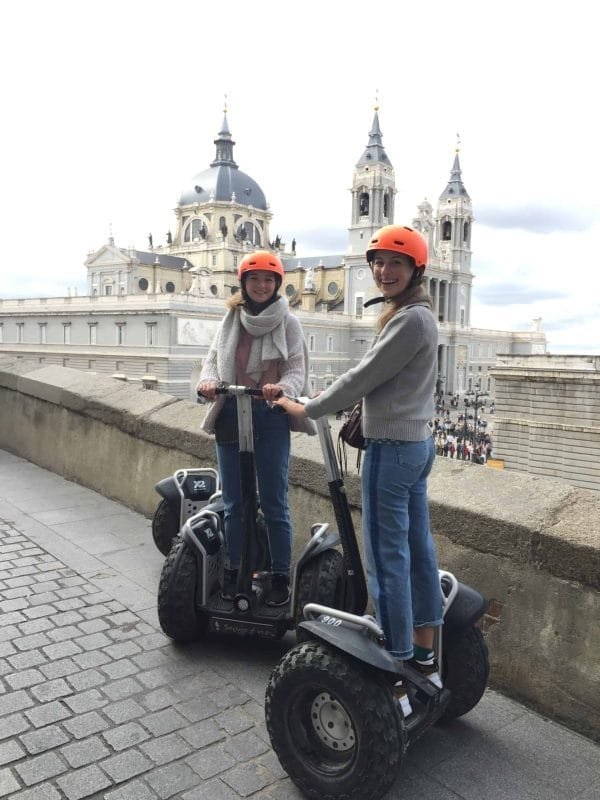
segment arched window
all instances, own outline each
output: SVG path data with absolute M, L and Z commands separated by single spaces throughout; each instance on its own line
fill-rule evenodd
M 206 238 L 207 234 L 207 228 L 205 222 L 201 219 L 195 218 L 185 227 L 184 234 L 184 242 L 199 241 Z
M 390 198 L 389 194 L 385 193 L 383 200 L 383 214 L 386 219 L 390 216 Z
M 247 221 L 238 226 L 236 233 L 237 241 L 247 242 L 255 247 L 260 247 L 262 244 L 260 232 L 256 226 L 251 221 Z
M 442 241 L 451 241 L 452 235 L 452 222 L 448 221 L 443 222 L 442 229 Z
M 470 227 L 469 222 L 465 221 L 463 227 L 463 239 L 464 243 L 469 241 L 470 231 Z
M 362 192 L 359 197 L 359 212 L 360 216 L 367 216 L 369 213 L 369 194 L 366 192 Z

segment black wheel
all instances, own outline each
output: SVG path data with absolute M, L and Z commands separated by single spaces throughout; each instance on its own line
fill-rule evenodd
M 400 769 L 406 747 L 404 724 L 390 684 L 385 682 L 374 670 L 370 671 L 321 642 L 309 641 L 295 646 L 284 657 L 272 673 L 266 691 L 265 717 L 272 746 L 281 764 L 291 779 L 308 797 L 320 800 L 375 800 L 382 797 L 394 781 Z
M 152 535 L 156 546 L 161 553 L 166 556 L 169 554 L 173 541 L 179 532 L 179 519 L 168 506 L 166 499 L 163 498 L 160 502 L 155 511 L 152 521 Z
M 194 554 L 189 547 L 180 537 L 176 537 L 162 569 L 158 592 L 158 614 L 159 622 L 164 633 L 171 638 L 182 643 L 198 640 L 205 634 L 208 622 L 207 615 L 196 609 L 196 594 L 198 565 Z
M 342 609 L 344 594 L 343 576 L 344 572 L 342 553 L 334 549 L 328 549 L 320 553 L 305 564 L 300 573 L 295 599 L 294 614 L 297 641 L 304 641 L 308 636 L 303 630 L 296 627 L 304 618 L 303 609 L 307 602 L 313 602 L 330 607 Z
M 487 684 L 489 673 L 489 663 L 487 647 L 480 630 L 474 626 L 462 631 L 444 633 L 442 674 L 444 686 L 452 691 L 449 703 L 441 717 L 441 721 L 454 719 L 467 713 L 477 704 L 483 695 Z

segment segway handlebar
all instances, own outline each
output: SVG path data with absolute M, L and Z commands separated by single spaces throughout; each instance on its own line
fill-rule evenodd
M 236 396 L 243 395 L 248 395 L 254 397 L 263 397 L 263 392 L 261 388 L 232 385 L 222 384 L 216 387 L 215 392 L 218 395 Z M 197 391 L 198 398 L 204 400 L 206 399 L 200 391 Z

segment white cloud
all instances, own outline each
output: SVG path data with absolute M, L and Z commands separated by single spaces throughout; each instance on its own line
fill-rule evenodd
M 212 161 L 226 92 L 237 164 L 262 185 L 273 212 L 272 233 L 297 240 L 299 255 L 343 251 L 349 218 L 352 171 L 368 140 L 376 90 L 385 147 L 396 170 L 398 221 L 409 221 L 424 196 L 435 204 L 449 177 L 457 131 L 461 137 L 461 166 L 475 212 L 473 271 L 479 297 L 473 323 L 483 326 L 528 329 L 534 316 L 542 316 L 552 347 L 591 347 L 598 337 L 597 322 L 600 165 L 596 154 L 600 131 L 593 100 L 597 92 L 598 51 L 588 5 L 576 0 L 569 5 L 505 2 L 500 6 L 467 0 L 451 7 L 439 0 L 412 8 L 387 0 L 370 8 L 355 0 L 340 4 L 305 0 L 290 17 L 290 5 L 270 0 L 231 0 L 226 6 L 182 0 L 178 3 L 106 0 L 98 6 L 67 0 L 13 3 L 4 15 L 6 35 L 0 57 L 5 83 L 5 124 L 2 131 L 0 217 L 3 239 L 0 296 L 62 295 L 72 286 L 85 287 L 84 257 L 113 234 L 119 245 L 145 248 L 149 231 L 160 244 L 174 224 L 173 208 L 182 187 Z M 512 286 L 514 302 L 500 305 L 490 302 L 495 287 Z

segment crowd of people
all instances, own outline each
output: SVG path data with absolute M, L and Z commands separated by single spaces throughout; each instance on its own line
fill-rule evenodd
M 443 395 L 438 394 L 435 399 L 436 415 L 432 422 L 432 432 L 435 444 L 436 455 L 482 464 L 486 463 L 487 459 L 493 457 L 492 442 L 491 434 L 486 430 L 487 422 L 478 412 L 476 419 L 474 413 L 470 413 L 471 404 L 468 398 L 464 399 L 465 411 L 453 414 L 452 409 L 459 409 L 459 395 L 453 395 L 447 404 Z M 494 404 L 492 399 L 489 408 L 489 413 L 493 414 Z M 477 410 L 485 408 L 485 400 Z

